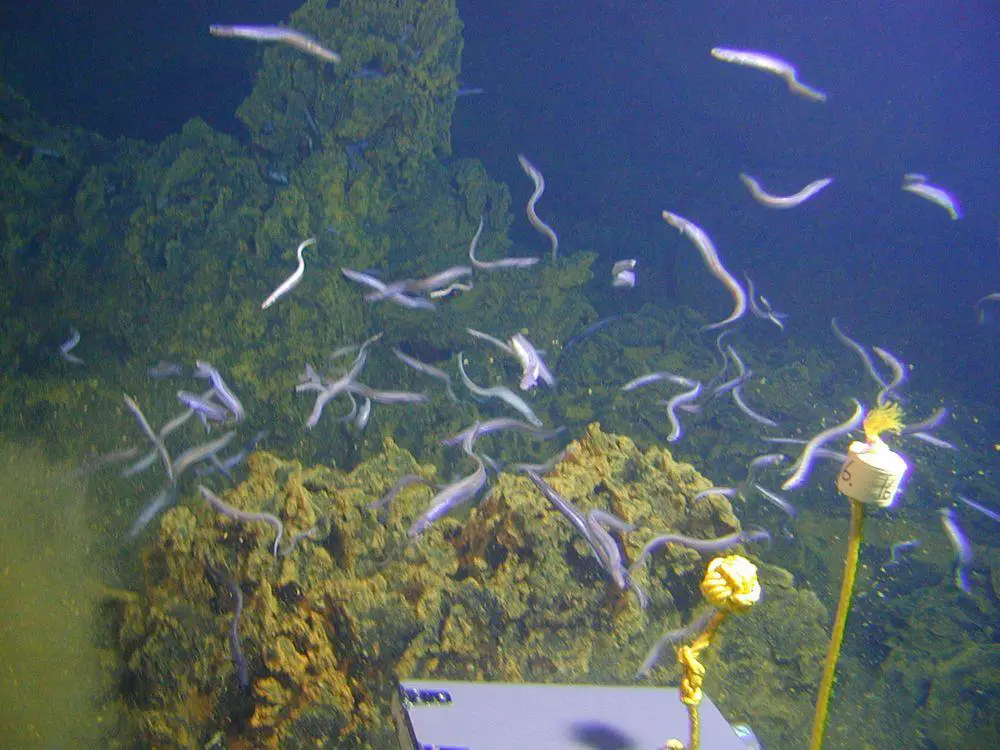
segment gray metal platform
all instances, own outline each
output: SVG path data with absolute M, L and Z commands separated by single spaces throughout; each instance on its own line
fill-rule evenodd
M 688 717 L 686 707 L 680 702 L 677 688 L 662 688 L 455 682 L 440 680 L 403 680 L 396 711 L 402 749 L 409 750 L 656 750 L 672 737 L 688 742 Z M 746 750 L 747 746 L 736 734 L 711 700 L 706 697 L 700 707 L 702 747 L 714 750 Z

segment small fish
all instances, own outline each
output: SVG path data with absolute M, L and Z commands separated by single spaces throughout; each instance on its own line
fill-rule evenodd
M 776 421 L 758 413 L 747 405 L 742 394 L 742 383 L 738 383 L 730 392 L 733 401 L 739 410 L 753 420 L 766 426 L 775 427 L 779 424 Z M 736 350 L 730 345 L 726 345 L 727 363 L 730 358 L 736 367 L 739 378 L 749 377 L 750 373 Z M 716 346 L 720 346 L 721 335 Z
M 451 379 L 449 375 L 441 369 L 424 362 L 414 357 L 408 355 L 394 347 L 393 352 L 401 361 L 417 371 L 444 382 L 447 394 L 451 400 L 456 402 L 459 400 L 452 388 Z
M 636 285 L 637 276 L 635 271 L 627 270 L 621 272 L 615 277 L 612 286 L 618 288 L 632 288 Z
M 743 745 L 750 750 L 762 750 L 762 744 L 751 728 L 745 724 L 732 724 L 731 729 Z
M 183 367 L 179 364 L 163 360 L 160 360 L 157 364 L 148 368 L 147 372 L 149 376 L 154 379 L 161 379 L 169 377 L 179 376 L 183 374 Z
M 325 47 L 311 37 L 301 32 L 287 27 L 270 26 L 224 25 L 214 24 L 209 27 L 209 33 L 213 36 L 224 38 L 240 38 L 263 42 L 277 42 L 286 44 L 323 61 L 339 63 L 342 59 L 337 53 Z
M 890 558 L 882 567 L 894 566 L 902 562 L 900 555 L 902 552 L 919 547 L 922 542 L 918 539 L 912 539 L 898 542 L 892 544 L 890 550 Z
M 305 381 L 296 386 L 296 392 L 317 391 L 315 405 L 305 425 L 310 429 L 315 427 L 321 416 L 326 403 L 345 392 L 354 385 L 354 379 L 359 375 L 365 364 L 367 359 L 366 347 L 369 342 L 366 341 L 361 347 L 350 369 L 336 380 L 331 382 L 322 380 L 310 366 L 307 370 Z
M 989 508 L 963 495 L 958 495 L 959 500 L 963 503 L 996 522 L 1000 523 L 1000 513 Z
M 183 452 L 173 463 L 173 475 L 179 478 L 186 469 L 202 461 L 210 459 L 216 454 L 226 448 L 236 435 L 236 431 L 230 431 L 219 438 L 204 444 L 192 447 Z
M 236 422 L 242 422 L 245 418 L 245 411 L 240 401 L 224 381 L 217 369 L 205 361 L 196 360 L 196 377 L 206 378 L 210 380 L 215 395 L 221 401 L 223 406 L 231 412 Z
M 978 321 L 981 326 L 986 323 L 986 313 L 985 302 L 1000 302 L 1000 293 L 991 293 L 979 299 L 976 304 L 976 307 L 978 311 Z
M 228 414 L 225 408 L 189 391 L 179 390 L 177 393 L 177 397 L 181 404 L 195 412 L 208 428 L 208 422 L 216 422 L 221 423 L 227 420 Z
M 784 60 L 769 54 L 755 51 L 716 47 L 711 50 L 711 56 L 720 61 L 757 69 L 778 76 L 784 80 L 791 93 L 811 101 L 821 103 L 826 101 L 827 95 L 823 92 L 802 83 L 798 80 L 796 67 Z
M 497 418 L 482 422 L 478 422 L 472 427 L 467 428 L 455 435 L 441 441 L 441 445 L 450 446 L 462 444 L 471 430 L 475 429 L 478 437 L 494 432 L 505 430 L 517 430 L 541 439 L 549 439 L 565 431 L 565 426 L 553 429 L 543 429 L 525 422 L 509 418 Z
M 304 273 L 305 266 L 303 256 L 303 252 L 305 248 L 315 244 L 317 238 L 313 237 L 301 242 L 296 251 L 296 256 L 298 265 L 294 272 L 273 291 L 261 305 L 261 310 L 266 309 L 272 305 L 279 299 L 294 289 L 300 282 Z
M 724 266 L 712 241 L 705 231 L 687 219 L 664 209 L 662 216 L 665 222 L 687 237 L 697 248 L 707 268 L 729 291 L 734 301 L 733 311 L 728 317 L 718 322 L 704 326 L 702 330 L 711 330 L 727 326 L 735 322 L 745 314 L 748 305 L 746 294 L 741 285 Z
M 472 268 L 467 266 L 454 266 L 437 273 L 429 277 L 420 280 L 408 279 L 392 283 L 365 296 L 365 300 L 370 302 L 379 301 L 398 293 L 419 293 L 436 291 L 446 287 L 459 279 L 472 274 Z
M 668 401 L 659 403 L 667 405 L 668 418 L 671 424 L 672 428 L 667 440 L 672 443 L 680 439 L 683 433 L 682 428 L 676 414 L 677 409 L 691 403 L 699 397 L 703 389 L 703 385 L 699 382 L 667 372 L 660 371 L 648 374 L 634 379 L 621 388 L 623 392 L 628 392 L 642 386 L 657 382 L 661 380 L 668 380 L 673 383 L 688 388 L 689 390 L 675 396 Z
M 411 539 L 418 537 L 435 521 L 439 519 L 455 508 L 472 499 L 482 490 L 487 481 L 485 462 L 472 450 L 478 434 L 477 423 L 466 436 L 463 443 L 464 452 L 476 461 L 477 467 L 473 473 L 443 488 L 432 498 L 426 511 L 413 521 L 407 533 Z
M 529 390 L 535 387 L 540 379 L 550 387 L 555 385 L 555 379 L 536 348 L 523 334 L 518 333 L 510 338 L 510 346 L 522 367 L 523 373 L 520 383 L 521 390 Z
M 510 356 L 517 357 L 512 347 L 507 343 L 491 335 L 473 328 L 467 327 L 466 331 L 471 335 L 495 346 Z
M 780 496 L 757 483 L 753 483 L 753 487 L 766 499 L 792 518 L 796 518 L 797 514 L 797 510 L 786 500 Z
M 372 404 L 372 399 L 368 397 L 364 397 L 364 400 L 361 406 L 358 410 L 354 422 L 355 425 L 358 429 L 363 431 L 367 425 L 370 417 Z
M 148 421 L 138 405 L 129 395 L 123 394 L 124 402 L 136 419 L 141 429 L 157 451 L 163 461 L 168 481 L 171 486 L 174 482 L 174 468 L 162 438 L 153 431 Z
M 481 261 L 476 258 L 475 254 L 477 245 L 485 225 L 484 219 L 481 218 L 476 232 L 470 242 L 468 253 L 470 261 L 474 267 L 480 270 L 493 270 L 503 268 L 527 268 L 539 262 L 541 258 L 533 257 L 511 257 L 505 258 L 495 261 Z
M 622 392 L 629 392 L 638 388 L 664 380 L 670 380 L 677 383 L 680 376 L 664 371 L 657 371 L 632 379 L 621 387 Z
M 75 355 L 70 354 L 71 350 L 78 344 L 81 338 L 80 334 L 75 328 L 71 328 L 71 337 L 59 347 L 60 355 L 67 361 L 74 364 L 83 364 L 83 360 Z
M 283 186 L 288 186 L 290 183 L 290 178 L 286 173 L 273 169 L 268 168 L 264 173 L 267 179 L 276 184 Z
M 348 391 L 380 404 L 391 404 L 420 403 L 428 401 L 428 396 L 423 393 L 419 393 L 403 391 L 392 391 L 376 390 L 357 382 L 350 382 L 347 387 Z
M 907 374 L 907 368 L 900 360 L 891 353 L 878 347 L 871 348 L 889 367 L 893 374 L 893 379 L 887 384 L 883 388 L 878 394 L 876 398 L 877 405 L 881 406 L 887 403 L 890 396 L 895 396 L 894 392 L 905 382 Z
M 142 531 L 167 505 L 176 500 L 177 491 L 175 487 L 171 485 L 161 490 L 147 505 L 133 523 L 128 532 L 128 539 L 135 539 Z
M 523 154 L 519 154 L 518 159 L 523 171 L 532 179 L 535 188 L 526 206 L 526 212 L 530 223 L 536 230 L 550 239 L 553 263 L 556 260 L 559 242 L 555 231 L 538 217 L 535 207 L 537 202 L 545 190 L 545 180 L 542 174 Z
M 907 173 L 903 178 L 902 190 L 912 193 L 940 206 L 946 210 L 953 221 L 961 218 L 961 211 L 957 199 L 949 192 L 943 188 L 928 183 L 926 176 L 916 173 Z
M 621 260 L 614 263 L 611 271 L 613 287 L 622 287 L 633 288 L 636 282 L 636 274 L 635 269 L 637 262 L 634 258 L 626 260 Z
M 529 423 L 537 427 L 542 427 L 542 422 L 525 401 L 507 387 L 503 386 L 496 386 L 488 388 L 484 388 L 477 385 L 469 378 L 465 371 L 463 361 L 463 352 L 458 354 L 458 363 L 460 375 L 465 385 L 473 394 L 485 398 L 496 398 L 503 401 L 521 413 Z
M 433 290 L 428 293 L 428 297 L 431 299 L 438 299 L 446 297 L 458 291 L 470 291 L 474 288 L 473 284 L 467 284 L 459 282 L 454 282 L 446 287 Z
M 837 318 L 831 318 L 831 327 L 835 335 L 841 343 L 854 351 L 860 357 L 865 368 L 868 373 L 877 384 L 884 389 L 888 386 L 887 382 L 876 369 L 872 358 L 865 347 L 861 344 L 843 333 L 838 324 Z
M 954 577 L 956 586 L 966 593 L 970 593 L 971 589 L 968 580 L 968 570 L 973 558 L 973 551 L 968 539 L 958 524 L 954 510 L 948 506 L 938 510 L 946 533 L 951 543 L 955 553 L 955 562 Z
M 784 326 L 783 319 L 787 317 L 786 314 L 774 311 L 769 301 L 762 295 L 757 295 L 754 283 L 748 274 L 744 273 L 744 277 L 747 283 L 747 289 L 746 289 L 751 311 L 756 318 L 768 320 L 778 327 L 780 330 L 784 330 Z
M 919 439 L 935 447 L 944 449 L 957 451 L 958 447 L 954 444 L 923 431 L 917 431 L 908 434 L 911 437 Z
M 762 205 L 774 209 L 790 209 L 800 205 L 818 193 L 832 183 L 832 178 L 823 178 L 810 183 L 796 193 L 788 196 L 780 196 L 769 193 L 762 188 L 758 180 L 745 173 L 740 173 L 739 177 L 755 200 Z
M 660 535 L 647 542 L 638 557 L 629 569 L 634 571 L 643 565 L 653 553 L 669 544 L 685 546 L 702 554 L 717 554 L 737 545 L 763 541 L 771 542 L 771 535 L 765 530 L 758 528 L 745 529 L 716 538 L 700 538 L 690 537 L 677 533 L 671 533 Z
M 361 66 L 358 70 L 352 77 L 358 80 L 379 80 L 385 77 L 386 73 L 381 68 Z
M 283 534 L 283 524 L 281 520 L 271 513 L 253 512 L 244 511 L 234 507 L 223 501 L 213 492 L 203 485 L 199 485 L 199 490 L 204 500 L 218 512 L 240 523 L 259 522 L 269 523 L 275 529 L 276 533 L 272 548 L 274 556 L 278 556 L 279 545 Z
M 634 531 L 633 525 L 609 513 L 596 509 L 591 509 L 586 516 L 572 503 L 561 495 L 535 472 L 528 469 L 521 470 L 557 510 L 581 533 L 598 563 L 608 574 L 617 588 L 621 591 L 632 590 L 638 598 L 641 607 L 645 609 L 648 603 L 648 598 L 643 590 L 632 582 L 630 578 L 631 569 L 625 567 L 618 543 L 604 527 L 604 525 L 619 531 Z
M 852 416 L 840 424 L 822 431 L 813 436 L 806 444 L 794 466 L 794 471 L 780 487 L 785 490 L 795 489 L 803 484 L 811 470 L 813 460 L 818 450 L 829 441 L 843 437 L 861 425 L 865 415 L 865 409 L 857 399 L 853 399 L 855 410 Z
M 411 296 L 401 292 L 387 294 L 386 299 L 409 309 L 434 309 L 434 302 L 424 298 Z M 388 290 L 388 286 L 369 273 L 361 272 L 346 268 L 341 269 L 344 276 L 354 282 L 368 286 L 380 294 Z

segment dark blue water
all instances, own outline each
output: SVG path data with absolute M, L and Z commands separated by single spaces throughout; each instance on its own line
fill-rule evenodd
M 649 279 L 684 298 L 672 266 L 679 243 L 658 219 L 664 207 L 691 218 L 709 230 L 728 265 L 751 271 L 771 298 L 820 331 L 831 314 L 858 321 L 853 326 L 865 339 L 892 340 L 904 358 L 919 351 L 919 362 L 957 390 L 989 398 L 1000 370 L 996 323 L 977 327 L 973 303 L 995 287 L 1000 271 L 998 232 L 1000 145 L 1000 15 L 990 2 L 920 2 L 904 3 L 738 2 L 705 4 L 698 2 L 459 2 L 465 33 L 462 81 L 486 89 L 485 95 L 460 100 L 452 130 L 455 155 L 481 158 L 493 176 L 519 188 L 524 184 L 514 154 L 527 152 L 547 175 L 550 213 L 622 229 L 646 240 L 642 247 L 598 245 L 609 258 L 641 256 Z M 4 76 L 55 122 L 74 123 L 102 133 L 160 140 L 194 115 L 240 135 L 233 111 L 250 91 L 255 44 L 218 42 L 205 32 L 212 21 L 269 22 L 296 9 L 297 0 L 197 3 L 78 3 L 65 0 L 3 7 Z M 768 50 L 796 63 L 804 80 L 830 93 L 828 104 L 818 106 L 790 96 L 779 81 L 712 60 L 707 52 L 713 45 Z M 742 170 L 760 176 L 766 185 L 797 187 L 826 174 L 837 180 L 818 205 L 787 213 L 763 211 L 749 202 L 735 175 Z M 950 223 L 942 211 L 898 190 L 903 172 L 924 172 L 957 194 L 966 216 Z
M 709 232 L 730 270 L 749 273 L 777 308 L 789 314 L 790 337 L 841 356 L 854 382 L 857 364 L 830 339 L 829 320 L 835 316 L 859 340 L 888 348 L 908 363 L 920 414 L 942 402 L 956 409 L 973 434 L 947 433 L 976 442 L 974 453 L 930 454 L 911 476 L 900 515 L 931 522 L 938 550 L 945 545 L 932 510 L 953 500 L 952 489 L 972 483 L 992 508 L 997 505 L 996 388 L 1000 371 L 1000 304 L 987 303 L 981 320 L 975 302 L 1000 287 L 1000 11 L 991 2 L 675 2 L 459 1 L 464 30 L 461 82 L 486 92 L 458 99 L 452 130 L 453 156 L 480 159 L 492 178 L 511 185 L 515 243 L 539 247 L 520 210 L 530 190 L 515 156 L 523 151 L 545 174 L 548 188 L 539 210 L 560 230 L 563 254 L 596 249 L 598 275 L 619 258 L 639 259 L 639 284 L 629 295 L 608 293 L 603 276 L 592 301 L 601 316 L 628 315 L 647 303 L 727 311 L 729 299 L 709 282 L 694 247 L 659 218 L 664 208 L 689 218 Z M 211 22 L 275 24 L 302 4 L 297 0 L 148 3 L 41 0 L 0 8 L 0 73 L 52 123 L 158 143 L 195 116 L 249 143 L 233 112 L 250 93 L 260 56 L 256 44 L 214 39 L 206 31 Z M 888 546 L 917 532 L 894 527 L 866 549 L 871 567 L 860 601 L 853 656 L 877 653 L 921 616 L 901 605 L 895 620 L 885 612 L 909 592 L 949 574 L 939 558 L 879 569 Z M 824 105 L 795 98 L 776 78 L 713 60 L 708 51 L 716 46 L 764 50 L 796 63 L 802 80 L 830 94 Z M 746 171 L 780 194 L 824 176 L 834 177 L 833 185 L 799 209 L 771 212 L 751 201 L 736 175 Z M 980 618 L 996 612 L 996 594 L 987 588 L 989 561 L 979 559 L 975 599 L 950 587 L 959 632 L 987 632 Z M 941 208 L 900 190 L 904 172 L 921 172 L 959 198 L 963 218 L 952 222 Z M 787 523 L 773 559 L 801 573 L 822 567 L 796 546 L 796 533 L 822 539 L 830 529 L 795 530 Z M 963 520 L 981 551 L 996 537 L 989 520 L 963 508 Z M 742 519 L 774 523 L 773 508 L 739 510 Z M 780 334 L 770 330 L 754 343 L 780 352 Z

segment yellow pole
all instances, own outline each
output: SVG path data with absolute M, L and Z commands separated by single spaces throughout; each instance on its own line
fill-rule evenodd
M 816 703 L 815 715 L 810 746 L 810 750 L 820 750 L 825 732 L 829 703 L 853 592 L 856 577 L 859 552 L 862 540 L 865 514 L 865 504 L 851 498 L 851 517 L 847 550 L 845 554 L 845 570 L 841 588 L 839 601 Z

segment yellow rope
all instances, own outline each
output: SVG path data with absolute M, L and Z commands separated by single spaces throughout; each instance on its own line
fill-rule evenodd
M 754 565 L 739 555 L 714 558 L 709 564 L 701 584 L 701 590 L 707 601 L 717 609 L 703 631 L 689 645 L 678 648 L 677 659 L 683 670 L 680 686 L 681 701 L 688 707 L 690 739 L 687 750 L 698 750 L 700 743 L 700 725 L 698 707 L 703 698 L 702 685 L 706 669 L 699 659 L 700 654 L 710 645 L 717 631 L 729 612 L 746 612 L 759 599 L 761 592 Z
M 810 750 L 818 750 L 822 747 L 827 718 L 828 708 L 851 601 L 857 570 L 857 565 L 863 534 L 863 526 L 865 515 L 865 505 L 851 498 L 851 517 L 847 550 L 845 554 L 845 570 L 840 593 L 840 597 L 831 636 L 816 704 L 815 714 L 810 745 Z

